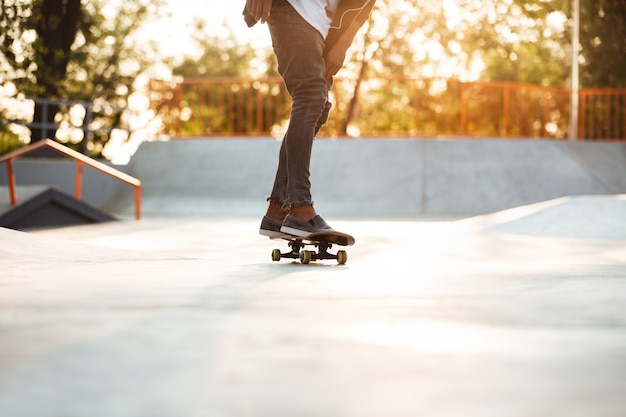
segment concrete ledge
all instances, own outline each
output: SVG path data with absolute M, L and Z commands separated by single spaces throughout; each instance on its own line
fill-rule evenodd
M 559 141 L 479 139 L 455 140 L 393 139 L 366 139 L 336 140 L 320 139 L 315 142 L 312 166 L 313 196 L 321 213 L 331 216 L 469 216 L 488 213 L 573 195 L 626 194 L 626 143 L 586 143 Z M 191 139 L 144 143 L 132 159 L 129 173 L 143 181 L 143 213 L 154 214 L 219 214 L 221 209 L 232 210 L 232 201 L 238 202 L 238 214 L 259 215 L 265 204 L 264 199 L 271 189 L 280 142 L 272 139 Z M 112 202 L 115 210 L 130 210 L 132 206 L 131 190 L 121 190 L 122 194 Z

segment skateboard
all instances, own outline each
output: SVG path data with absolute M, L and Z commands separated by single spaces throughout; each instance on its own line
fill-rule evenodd
M 333 245 L 344 246 L 349 246 L 354 245 L 355 239 L 351 235 L 334 231 L 329 232 L 320 232 L 311 234 L 305 237 L 286 235 L 279 237 L 273 237 L 270 239 L 280 239 L 288 241 L 288 245 L 292 250 L 284 253 L 279 249 L 272 250 L 272 260 L 277 262 L 284 258 L 289 259 L 297 259 L 303 264 L 308 264 L 312 261 L 325 260 L 337 260 L 338 264 L 344 265 L 348 259 L 346 250 L 340 250 L 335 254 L 328 252 Z M 318 250 L 311 250 L 303 249 L 308 246 L 314 246 Z

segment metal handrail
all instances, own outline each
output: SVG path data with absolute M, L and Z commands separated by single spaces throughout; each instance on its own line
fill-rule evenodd
M 37 142 L 26 147 L 11 152 L 0 157 L 0 164 L 6 162 L 11 205 L 17 204 L 16 191 L 16 184 L 13 166 L 13 161 L 21 157 L 43 148 L 49 148 L 61 154 L 77 161 L 75 185 L 75 198 L 80 200 L 82 185 L 82 169 L 83 165 L 89 166 L 120 181 L 126 183 L 135 187 L 135 217 L 138 221 L 141 217 L 141 181 L 131 176 L 97 161 L 69 148 L 49 139 L 45 139 Z

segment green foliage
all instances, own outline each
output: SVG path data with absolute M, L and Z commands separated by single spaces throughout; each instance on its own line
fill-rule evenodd
M 84 5 L 84 15 L 79 28 L 79 32 L 68 68 L 68 77 L 71 81 L 67 88 L 73 98 L 94 103 L 93 122 L 100 130 L 93 133 L 92 141 L 96 144 L 96 151 L 100 150 L 109 139 L 110 131 L 116 128 L 125 128 L 124 110 L 127 106 L 129 97 L 134 91 L 134 82 L 138 75 L 154 64 L 157 55 L 158 45 L 142 41 L 136 37 L 136 33 L 147 19 L 157 14 L 163 1 L 138 0 L 122 2 L 116 7 L 111 6 L 110 2 L 102 0 L 91 0 Z
M 173 68 L 173 74 L 186 78 L 211 77 L 249 77 L 257 59 L 255 49 L 249 44 L 245 44 L 238 41 L 236 36 L 232 29 L 224 27 L 228 35 L 220 35 L 208 30 L 206 22 L 200 19 L 195 19 L 195 30 L 192 35 L 192 41 L 199 52 L 199 56 L 185 57 L 182 63 Z
M 25 144 L 21 141 L 19 139 L 18 135 L 15 134 L 7 129 L 6 130 L 6 126 L 0 125 L 0 155 L 2 155 L 25 146 Z
M 581 52 L 584 59 L 581 66 L 581 83 L 584 88 L 626 88 L 626 27 L 626 0 L 581 0 Z
M 2 79 L 12 81 L 20 92 L 29 96 L 43 96 L 54 99 L 64 98 L 64 84 L 67 67 L 70 57 L 70 50 L 75 38 L 81 16 L 79 0 L 56 1 L 52 0 L 34 0 L 30 2 L 15 0 L 3 0 L 1 4 L 0 25 L 7 30 L 1 35 L 2 53 L 5 63 L 2 74 Z
M 15 85 L 20 96 L 43 97 L 48 99 L 81 100 L 95 105 L 91 123 L 96 129 L 90 138 L 94 147 L 90 153 L 97 155 L 109 139 L 112 129 L 123 127 L 125 123 L 124 111 L 133 92 L 135 77 L 155 62 L 157 46 L 140 40 L 135 35 L 147 18 L 157 14 L 164 1 L 136 0 L 113 3 L 103 0 L 36 0 L 29 2 L 17 0 L 3 0 L 0 4 L 0 26 L 3 30 L 0 38 L 2 63 L 0 77 L 5 82 L 10 81 Z M 83 140 L 76 148 L 86 153 L 87 141 Z M 58 116 L 69 121 L 70 115 L 61 112 Z M 35 111 L 37 119 L 40 107 L 36 105 Z M 53 120 L 55 112 L 51 112 L 49 122 Z
M 566 87 L 570 84 L 571 62 L 571 50 L 572 0 L 545 0 L 529 2 L 524 0 L 498 0 L 482 2 L 471 0 L 459 0 L 447 2 L 434 2 L 427 0 L 391 0 L 377 3 L 370 35 L 370 47 L 353 47 L 352 63 L 368 59 L 368 75 L 406 75 L 437 76 L 457 78 L 508 81 Z M 622 0 L 581 0 L 581 25 L 582 87 L 617 88 L 626 86 L 626 14 L 626 2 Z
M 32 3 L 18 0 L 0 0 L 0 80 L 6 81 L 15 78 L 27 78 L 34 70 L 34 65 L 30 49 L 34 32 L 27 24 L 32 14 Z M 33 82 L 33 77 L 29 79 Z
M 626 88 L 626 73 L 623 69 L 626 65 L 626 0 L 580 0 L 580 40 L 579 51 L 581 58 L 581 88 Z M 511 6 L 519 9 L 523 17 L 533 23 L 531 28 L 533 37 L 529 39 L 536 42 L 521 45 L 524 51 L 524 60 L 531 63 L 525 73 L 545 73 L 549 82 L 543 84 L 559 85 L 558 80 L 568 80 L 567 84 L 561 84 L 569 87 L 568 71 L 571 71 L 572 0 L 547 0 L 530 3 L 522 0 L 516 0 Z M 561 30 L 555 30 L 549 24 L 564 18 Z M 496 62 L 490 62 L 488 68 L 493 69 L 498 67 Z M 527 82 L 534 82 L 533 77 L 528 77 Z
M 12 132 L 9 128 L 3 121 L 6 117 L 6 109 L 0 108 L 0 156 L 20 148 L 26 145 L 25 143 L 21 141 L 18 135 Z

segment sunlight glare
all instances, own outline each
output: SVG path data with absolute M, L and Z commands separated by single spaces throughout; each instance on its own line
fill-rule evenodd
M 523 329 L 516 329 L 497 326 L 477 325 L 470 322 L 449 322 L 429 320 L 410 320 L 394 319 L 393 321 L 387 320 L 361 320 L 335 330 L 334 336 L 341 339 L 346 339 L 383 347 L 402 349 L 412 352 L 423 354 L 452 355 L 468 355 L 500 354 L 504 353 L 520 357 L 531 357 L 547 349 L 558 355 L 562 354 L 556 336 L 548 331 L 531 328 Z
M 380 320 L 363 320 L 339 329 L 339 333 L 344 337 L 375 345 L 403 348 L 411 351 L 423 353 L 454 354 L 465 354 L 478 353 L 485 350 L 487 340 L 481 340 L 480 333 L 474 329 L 467 326 L 424 321 L 402 321 L 397 323 Z

